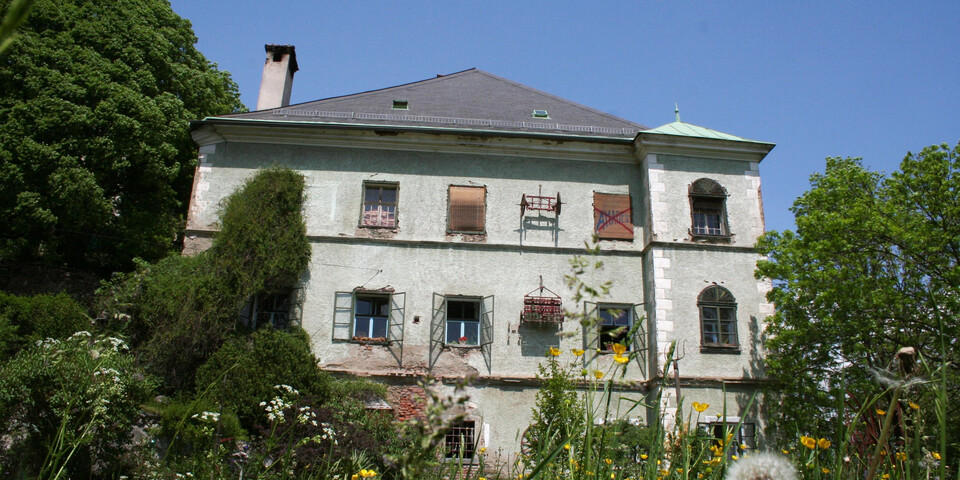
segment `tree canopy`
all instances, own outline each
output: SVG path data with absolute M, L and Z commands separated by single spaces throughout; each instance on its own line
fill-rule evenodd
M 37 0 L 29 17 L 0 59 L 0 220 L 4 224 L 0 238 L 0 259 L 42 259 L 96 267 L 125 267 L 134 256 L 156 259 L 173 249 L 189 193 L 196 154 L 188 130 L 190 120 L 242 110 L 236 84 L 194 47 L 196 40 L 189 22 L 176 15 L 165 0 Z M 11 2 L 0 0 L 0 8 L 6 10 Z
M 825 173 L 811 176 L 811 189 L 795 201 L 796 232 L 770 232 L 759 241 L 759 250 L 771 260 L 759 262 L 757 275 L 775 281 L 769 298 L 777 304 L 777 313 L 769 320 L 768 361 L 770 372 L 780 380 L 782 399 L 776 419 L 785 437 L 816 430 L 840 432 L 843 406 L 851 407 L 886 388 L 876 378 L 877 372 L 888 368 L 900 347 L 913 347 L 933 366 L 949 364 L 950 387 L 955 399 L 960 354 L 955 345 L 960 332 L 960 147 L 951 148 L 946 144 L 923 149 L 919 154 L 908 154 L 897 171 L 888 176 L 865 169 L 860 159 L 828 158 Z M 928 407 L 931 399 L 918 388 L 909 400 Z M 958 406 L 951 405 L 950 410 L 956 415 Z

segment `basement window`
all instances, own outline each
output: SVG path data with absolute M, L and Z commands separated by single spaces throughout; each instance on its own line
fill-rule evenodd
M 545 110 L 533 110 L 532 116 L 536 118 L 549 118 L 549 113 Z
M 453 424 L 448 432 L 445 436 L 445 459 L 454 459 L 473 460 L 476 448 L 476 421 L 469 420 Z
M 404 110 L 408 110 L 409 108 L 409 104 L 408 100 L 400 99 L 394 99 L 392 105 L 392 109 Z

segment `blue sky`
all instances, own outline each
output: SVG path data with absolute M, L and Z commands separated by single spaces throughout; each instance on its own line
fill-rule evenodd
M 653 127 L 674 121 L 674 102 L 678 103 L 683 121 L 778 145 L 760 165 L 768 231 L 793 228 L 790 204 L 809 187 L 809 174 L 823 171 L 826 156 L 861 157 L 871 169 L 893 172 L 908 151 L 916 152 L 928 145 L 960 142 L 960 2 L 720 2 L 426 1 L 330 2 L 324 1 L 172 0 L 173 10 L 192 22 L 200 51 L 235 78 L 246 106 L 255 107 L 266 43 L 295 44 L 300 68 L 293 85 L 293 103 L 387 87 L 475 67 L 573 101 Z

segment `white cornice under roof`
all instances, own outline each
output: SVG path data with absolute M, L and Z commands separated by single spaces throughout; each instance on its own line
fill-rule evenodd
M 279 122 L 208 118 L 192 130 L 192 138 L 200 147 L 225 142 L 341 147 L 469 154 L 479 154 L 626 163 L 636 163 L 631 138 L 606 138 L 553 135 L 538 135 L 529 133 L 451 130 L 416 127 L 395 127 L 379 125 L 356 125 Z
M 712 138 L 705 138 L 655 133 L 648 131 L 639 133 L 634 141 L 637 158 L 642 159 L 648 154 L 670 154 L 708 158 L 716 158 L 754 162 L 760 163 L 770 151 L 774 148 L 775 144 L 753 141 L 742 141 Z

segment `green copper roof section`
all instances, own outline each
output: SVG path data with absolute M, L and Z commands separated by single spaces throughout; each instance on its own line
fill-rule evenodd
M 755 143 L 768 143 L 743 138 L 738 136 L 679 121 L 679 113 L 677 113 L 678 120 L 674 122 L 652 129 L 642 131 L 641 134 L 648 133 L 703 138 Z

